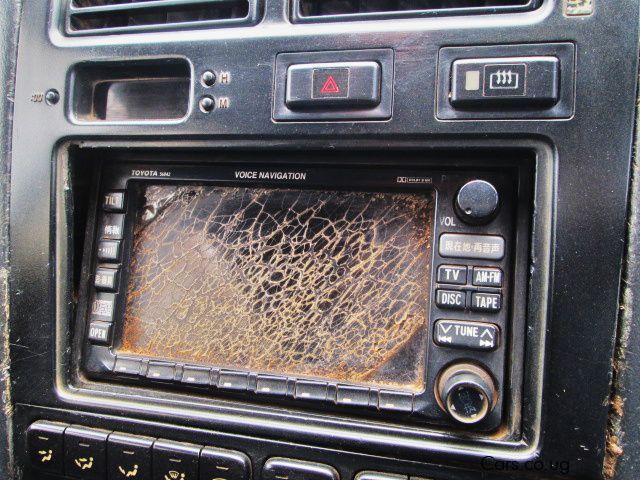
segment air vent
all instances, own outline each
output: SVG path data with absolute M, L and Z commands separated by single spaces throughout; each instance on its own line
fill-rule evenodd
M 109 34 L 161 30 L 172 30 L 224 26 L 232 26 L 252 24 L 256 23 L 258 16 L 258 0 L 69 0 L 66 25 L 67 31 L 70 35 Z
M 345 21 L 390 18 L 403 18 L 444 15 L 460 15 L 507 12 L 530 10 L 537 7 L 541 0 L 293 0 L 293 21 L 304 22 L 331 21 Z

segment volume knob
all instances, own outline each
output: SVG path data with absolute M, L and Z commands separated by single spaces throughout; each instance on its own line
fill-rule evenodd
M 497 391 L 494 380 L 485 370 L 475 365 L 466 363 L 460 363 L 448 367 L 441 373 L 436 386 L 436 391 L 440 406 L 456 421 L 465 424 L 474 424 L 480 422 L 493 410 L 497 401 Z
M 481 224 L 488 223 L 495 215 L 499 206 L 499 195 L 495 187 L 489 182 L 482 180 L 472 180 L 461 187 L 456 197 L 455 204 L 456 211 L 463 221 L 470 224 Z

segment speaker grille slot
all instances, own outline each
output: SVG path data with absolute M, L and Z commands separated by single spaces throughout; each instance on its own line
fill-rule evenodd
M 206 27 L 243 25 L 256 23 L 258 15 L 258 0 L 69 0 L 66 27 L 69 35 L 109 34 L 161 30 L 174 30 Z
M 387 18 L 402 18 L 443 15 L 458 15 L 508 12 L 528 10 L 536 8 L 542 0 L 294 0 L 294 19 L 301 22 L 318 21 L 361 20 Z

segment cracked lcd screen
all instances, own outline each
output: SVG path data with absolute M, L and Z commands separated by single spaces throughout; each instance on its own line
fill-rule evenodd
M 418 392 L 423 390 L 428 316 L 434 193 L 380 193 L 227 187 L 198 185 L 152 185 L 141 187 L 143 199 L 135 224 L 122 341 L 117 353 L 230 369 Z

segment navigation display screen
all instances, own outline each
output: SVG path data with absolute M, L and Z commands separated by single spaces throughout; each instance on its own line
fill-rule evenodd
M 142 198 L 134 230 L 122 340 L 117 352 L 127 354 L 220 368 L 419 392 L 424 390 L 432 248 L 434 193 L 430 190 L 418 193 L 384 193 L 254 188 L 201 185 L 140 185 Z

